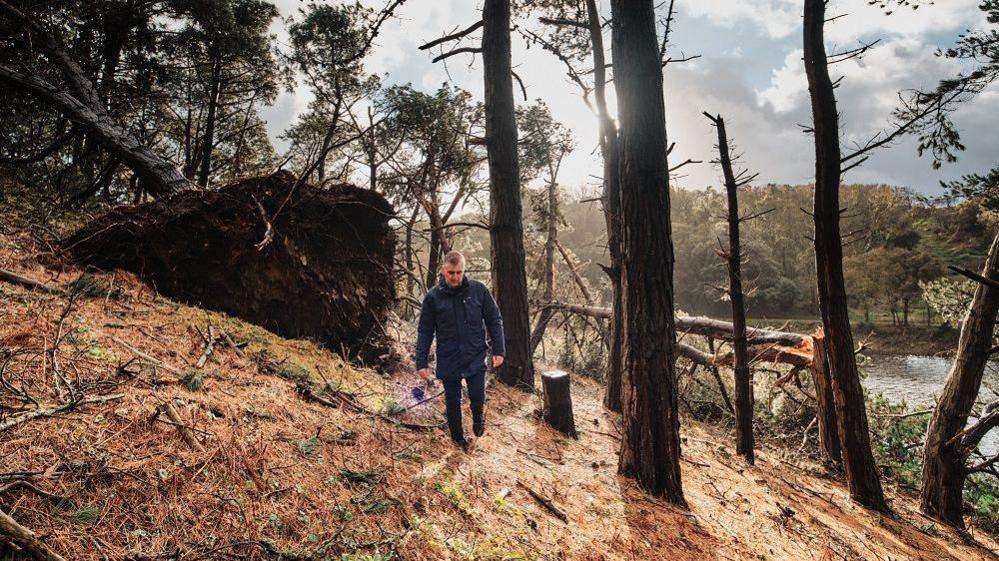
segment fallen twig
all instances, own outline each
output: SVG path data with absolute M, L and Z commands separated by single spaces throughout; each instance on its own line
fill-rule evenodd
M 568 517 L 565 512 L 554 505 L 551 500 L 544 497 L 518 479 L 517 483 L 527 491 L 530 495 L 533 498 L 555 516 L 564 522 L 568 524 Z
M 65 561 L 65 559 L 53 551 L 46 545 L 38 539 L 32 531 L 16 522 L 16 521 L 0 509 L 0 535 L 4 536 L 25 552 L 38 561 Z
M 64 412 L 72 410 L 82 405 L 106 402 L 123 398 L 125 394 L 110 394 L 110 395 L 87 397 L 58 406 L 36 409 L 11 418 L 0 424 L 0 433 L 15 426 L 31 420 L 43 417 L 49 417 Z
M 209 357 L 214 352 L 215 338 L 214 330 L 210 324 L 208 327 L 208 335 L 205 339 L 205 346 L 204 351 L 196 363 L 196 368 L 200 369 L 204 367 Z
M 161 406 L 162 411 L 166 414 L 169 420 L 173 422 L 184 441 L 194 450 L 200 452 L 206 451 L 204 446 L 199 442 L 190 429 L 182 421 L 178 413 L 171 403 L 168 401 Z
M 0 280 L 30 289 L 35 289 L 52 294 L 59 293 L 59 290 L 52 288 L 45 284 L 4 269 L 0 269 Z
M 155 365 L 179 375 L 183 374 L 180 370 L 134 347 L 128 343 L 114 336 L 109 336 L 113 341 L 123 346 L 135 355 L 148 361 Z
M 245 358 L 245 353 L 234 341 L 226 331 L 220 329 L 220 334 L 229 347 L 233 349 L 233 350 L 239 358 Z
M 331 393 L 337 397 L 347 406 L 357 412 L 381 419 L 389 423 L 413 430 L 436 430 L 440 425 L 427 425 L 402 421 L 377 412 L 372 411 L 360 404 L 356 402 L 351 394 L 337 390 Z

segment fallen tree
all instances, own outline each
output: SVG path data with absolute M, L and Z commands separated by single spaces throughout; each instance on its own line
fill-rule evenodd
M 812 336 L 803 334 L 775 330 L 747 327 L 746 332 L 749 354 L 752 362 L 768 361 L 811 368 L 813 360 L 812 353 Z M 734 358 L 731 353 L 721 355 L 705 352 L 682 342 L 684 335 L 696 335 L 730 342 L 734 340 L 734 323 L 701 316 L 676 316 L 675 323 L 680 340 L 678 344 L 678 353 L 696 363 L 706 366 L 732 366 Z M 611 319 L 611 308 L 552 302 L 546 305 L 554 309 L 601 319 Z
M 841 460 L 841 449 L 837 431 L 836 416 L 824 342 L 825 338 L 822 329 L 811 335 L 776 330 L 745 327 L 748 349 L 749 367 L 763 363 L 791 365 L 790 372 L 776 381 L 778 386 L 792 379 L 800 386 L 799 372 L 806 369 L 811 373 L 816 389 L 816 396 L 811 396 L 816 402 L 820 454 L 829 461 L 838 464 Z M 678 317 L 674 318 L 678 336 L 676 347 L 678 356 L 686 358 L 694 364 L 710 368 L 735 366 L 735 353 L 731 351 L 722 354 L 719 349 L 712 352 L 705 351 L 682 341 L 687 335 L 695 335 L 707 338 L 710 342 L 716 340 L 732 343 L 737 333 L 733 323 L 706 317 Z M 610 308 L 552 302 L 547 304 L 550 308 L 601 319 L 610 319 L 612 313 Z M 718 378 L 720 388 L 725 388 Z
M 269 329 L 285 337 L 310 337 L 335 350 L 364 351 L 366 358 L 376 358 L 381 351 L 382 327 L 395 297 L 392 272 L 394 236 L 388 222 L 394 211 L 380 194 L 344 184 L 323 190 L 300 182 L 287 171 L 272 175 L 250 179 L 212 191 L 183 191 L 152 203 L 115 209 L 78 230 L 60 243 L 64 251 L 79 263 L 105 270 L 125 269 L 138 275 L 169 297 L 236 316 Z

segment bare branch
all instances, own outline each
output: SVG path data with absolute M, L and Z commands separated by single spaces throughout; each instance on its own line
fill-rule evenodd
M 525 86 L 522 80 L 519 75 L 515 72 L 511 71 L 512 76 L 515 78 L 519 85 L 525 102 L 528 101 L 528 97 Z
M 763 216 L 772 212 L 776 210 L 776 208 L 771 208 L 766 210 L 748 215 L 740 218 L 739 221 L 744 222 L 752 220 Z
M 690 159 L 688 159 L 674 166 L 670 167 L 668 171 L 671 173 L 689 164 L 699 164 L 703 161 Z
M 857 48 L 827 55 L 827 60 L 828 64 L 833 64 L 845 61 L 854 58 L 860 57 L 872 47 L 881 41 L 880 38 L 869 43 L 863 44 Z
M 461 48 L 458 48 L 448 52 L 439 55 L 431 61 L 435 63 L 446 59 L 459 54 L 466 53 L 481 53 L 483 49 L 475 47 L 465 47 Z
M 418 47 L 419 50 L 426 50 L 443 43 L 463 38 L 479 28 L 483 26 L 483 20 L 479 20 L 470 26 L 460 31 L 447 35 L 441 37 L 437 39 L 424 44 Z
M 955 272 L 975 281 L 995 289 L 999 289 L 999 281 L 987 278 L 968 270 L 951 265 L 947 267 L 951 271 Z

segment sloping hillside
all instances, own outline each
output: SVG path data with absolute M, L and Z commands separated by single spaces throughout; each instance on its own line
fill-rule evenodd
M 844 486 L 765 449 L 749 469 L 733 456 L 725 438 L 691 422 L 685 424 L 683 475 L 689 513 L 648 497 L 616 474 L 617 420 L 600 406 L 600 387 L 577 377 L 574 394 L 580 440 L 566 439 L 538 422 L 539 398 L 494 384 L 489 390 L 488 431 L 467 455 L 453 448 L 437 426 L 442 418 L 440 399 L 416 406 L 410 391 L 418 382 L 410 368 L 388 373 L 355 367 L 307 341 L 284 340 L 252 325 L 166 300 L 128 274 L 89 275 L 39 266 L 31 237 L 0 235 L 0 267 L 43 282 L 60 292 L 48 293 L 0 282 L 0 508 L 67 559 L 334 559 L 367 560 L 406 559 L 768 559 L 976 560 L 993 558 L 997 543 L 974 531 L 975 544 L 919 515 L 911 498 L 894 495 L 895 519 L 872 514 L 850 504 Z M 549 501 L 566 519 L 547 509 L 536 496 Z M 20 558 L 9 546 L 0 559 Z

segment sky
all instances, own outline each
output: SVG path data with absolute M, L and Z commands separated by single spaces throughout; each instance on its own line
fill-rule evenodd
M 677 144 L 669 159 L 672 166 L 689 158 L 705 162 L 681 168 L 672 179 L 679 187 L 698 188 L 721 185 L 720 170 L 710 162 L 715 158 L 715 130 L 701 112 L 723 115 L 739 166 L 759 174 L 755 183 L 810 183 L 814 173 L 814 147 L 801 126 L 811 122 L 801 45 L 802 0 L 675 0 L 676 13 L 669 55 L 700 55 L 691 61 L 667 65 L 664 80 L 668 140 Z M 844 148 L 860 143 L 885 128 L 900 91 L 933 88 L 941 78 L 952 76 L 961 69 L 954 61 L 934 55 L 937 49 L 950 46 L 961 31 L 986 25 L 977 0 L 939 0 L 915 10 L 897 9 L 890 15 L 862 0 L 830 0 L 827 16 L 843 16 L 826 24 L 826 46 L 829 53 L 855 48 L 862 41 L 881 40 L 863 57 L 831 66 L 832 78 L 845 77 L 837 91 Z M 367 72 L 380 74 L 387 85 L 409 83 L 430 92 L 450 81 L 482 99 L 482 59 L 463 54 L 435 64 L 430 53 L 418 50 L 418 45 L 479 20 L 480 0 L 407 0 L 382 30 L 365 64 Z M 933 171 L 930 158 L 917 156 L 915 139 L 908 137 L 874 153 L 865 164 L 848 172 L 845 182 L 891 184 L 929 195 L 941 193 L 940 182 L 959 178 L 963 174 L 987 171 L 999 163 L 994 147 L 999 145 L 999 86 L 995 85 L 955 112 L 954 119 L 967 150 L 958 154 L 958 161 Z M 579 195 L 598 190 L 601 167 L 597 144 L 597 122 L 557 58 L 538 48 L 529 49 L 514 35 L 513 66 L 526 85 L 529 100 L 542 99 L 555 117 L 572 130 L 578 148 L 563 165 L 559 183 Z M 306 108 L 311 97 L 304 86 L 284 93 L 263 112 L 271 138 L 279 149 L 285 145 L 278 137 Z M 282 17 L 294 16 L 305 3 L 300 0 L 275 0 Z M 288 43 L 284 22 L 273 25 L 280 49 Z M 598 0 L 602 10 L 609 12 L 609 2 Z M 365 0 L 366 4 L 381 7 L 378 0 Z M 534 26 L 536 22 L 521 20 L 521 25 Z M 517 103 L 525 103 L 518 90 Z

